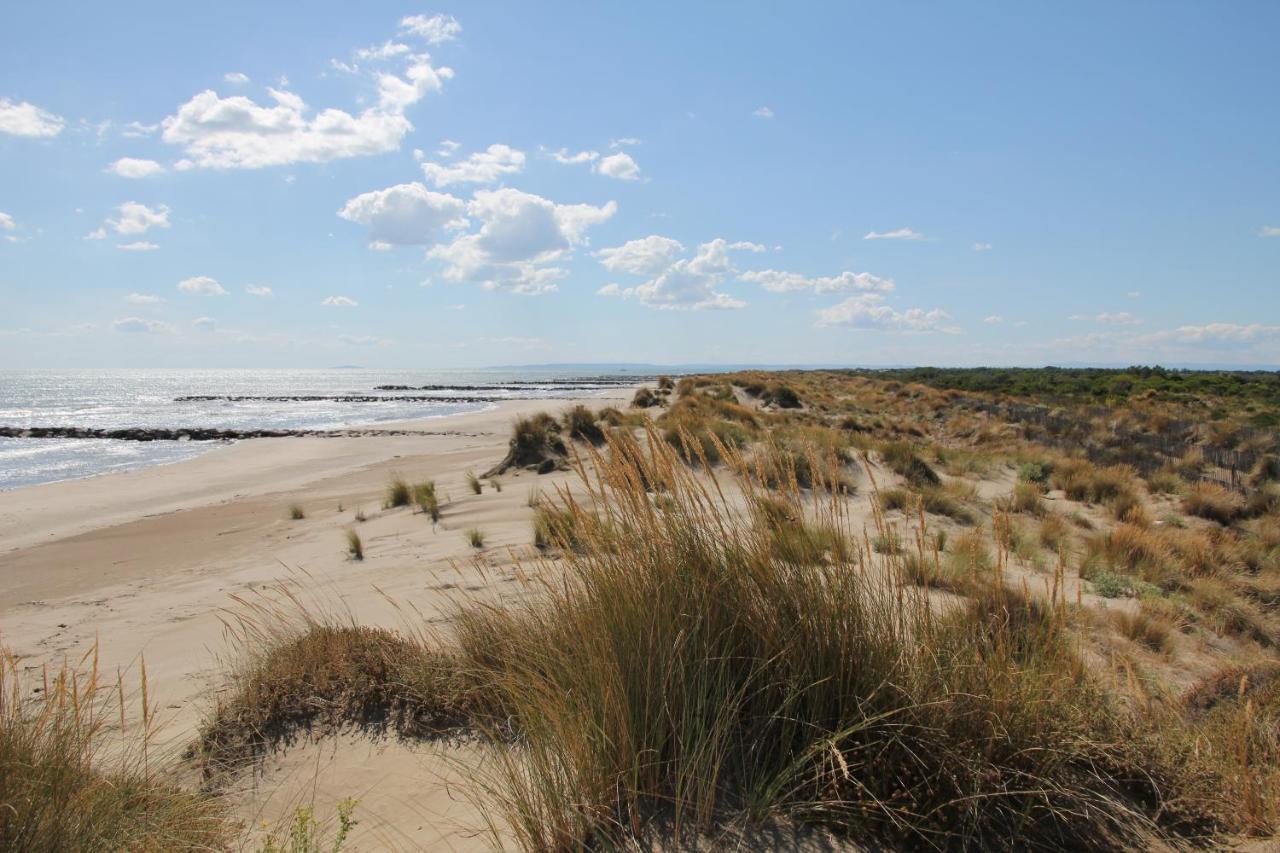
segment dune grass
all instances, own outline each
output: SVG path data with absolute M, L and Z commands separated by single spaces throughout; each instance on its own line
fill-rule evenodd
M 465 480 L 468 488 L 474 495 L 480 495 L 483 490 L 483 486 L 480 480 L 477 476 L 474 471 L 469 469 L 465 473 Z
M 1145 746 L 1147 733 L 1089 677 L 1070 640 L 1072 613 L 1061 598 L 1039 600 L 1004 586 L 1001 556 L 975 528 L 958 537 L 946 555 L 945 577 L 966 595 L 961 605 L 937 611 L 922 588 L 881 583 L 877 577 L 909 577 L 933 559 L 929 588 L 944 586 L 937 553 L 922 554 L 923 529 L 891 553 L 862 547 L 844 524 L 838 491 L 758 488 L 742 455 L 726 448 L 726 464 L 746 490 L 750 512 L 739 512 L 652 431 L 642 453 L 634 442 L 596 459 L 585 502 L 539 502 L 553 542 L 571 519 L 576 547 L 561 550 L 562 574 L 522 604 L 460 608 L 447 637 L 408 640 L 388 632 L 314 625 L 280 652 L 259 655 L 209 730 L 207 754 L 244 754 L 235 734 L 269 732 L 317 713 L 424 723 L 423 731 L 465 726 L 489 741 L 494 757 L 480 778 L 489 805 L 529 851 L 615 846 L 654 835 L 685 844 L 729 822 L 782 820 L 895 845 L 1009 849 L 1012 838 L 1024 846 L 1108 849 L 1203 827 L 1208 814 L 1189 806 L 1167 807 L 1182 791 L 1188 775 Z M 662 501 L 653 501 L 644 484 L 661 484 Z
M 292 520 L 300 520 L 305 519 L 306 515 L 304 508 L 298 504 L 292 504 L 289 508 L 289 518 Z
M 466 531 L 466 537 L 470 546 L 476 549 L 483 549 L 486 537 L 486 535 L 482 529 L 478 528 L 471 528 Z
M 148 704 L 144 662 L 141 703 L 126 702 L 127 687 L 120 681 L 104 681 L 98 671 L 96 646 L 78 668 L 64 663 L 56 672 L 45 671 L 35 683 L 23 675 L 18 660 L 4 648 L 0 652 L 0 849 L 38 853 L 78 850 L 216 850 L 230 847 L 238 830 L 221 802 L 181 788 L 170 767 L 151 753 L 155 708 Z M 141 705 L 141 719 L 135 719 L 134 704 Z M 108 743 L 123 736 L 126 744 Z
M 395 476 L 388 485 L 384 502 L 384 508 L 395 508 L 409 506 L 413 499 L 413 493 L 410 484 L 403 477 Z
M 421 512 L 429 516 L 434 524 L 439 521 L 441 513 L 441 507 L 434 481 L 428 480 L 415 485 L 412 490 L 413 500 Z
M 354 529 L 346 531 L 347 552 L 350 558 L 357 561 L 362 561 L 364 558 L 364 549 L 362 540 L 360 536 Z

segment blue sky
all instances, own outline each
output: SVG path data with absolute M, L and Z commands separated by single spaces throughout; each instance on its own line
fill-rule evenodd
M 42 2 L 0 8 L 0 358 L 6 366 L 452 366 L 565 361 L 940 364 L 1151 363 L 1280 364 L 1280 6 L 1274 3 L 586 4 L 220 3 L 216 5 Z

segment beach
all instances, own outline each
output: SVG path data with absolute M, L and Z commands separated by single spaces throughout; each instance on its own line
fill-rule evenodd
M 136 682 L 144 658 L 150 693 L 163 726 L 159 741 L 176 754 L 191 741 L 203 716 L 216 702 L 221 679 L 236 651 L 226 632 L 249 602 L 300 602 L 310 609 L 368 625 L 404 627 L 406 613 L 420 612 L 432 623 L 462 600 L 519 595 L 523 587 L 511 567 L 513 554 L 528 550 L 532 540 L 530 491 L 550 494 L 575 474 L 515 472 L 502 476 L 500 493 L 487 480 L 480 495 L 470 492 L 466 472 L 483 473 L 504 456 L 513 419 L 540 411 L 558 412 L 573 403 L 541 399 L 499 402 L 487 411 L 426 420 L 382 423 L 370 430 L 423 431 L 423 435 L 253 439 L 220 446 L 184 462 L 0 492 L 0 622 L 4 644 L 30 673 L 98 650 L 100 669 Z M 486 847 L 460 828 L 473 814 L 449 784 L 423 792 L 425 775 L 456 776 L 456 768 L 427 747 L 405 747 L 354 736 L 300 747 L 268 763 L 244 805 L 246 819 L 275 819 L 314 789 L 322 799 L 360 798 L 360 833 L 387 849 Z M 406 508 L 383 510 L 385 489 L 394 475 L 436 482 L 443 509 L 438 525 Z M 581 401 L 593 407 L 624 405 L 634 389 L 621 386 Z M 345 531 L 355 528 L 364 541 L 365 559 L 354 562 L 346 552 Z M 485 532 L 484 549 L 473 549 L 465 533 L 475 527 Z M 305 518 L 290 519 L 293 505 L 303 508 Z

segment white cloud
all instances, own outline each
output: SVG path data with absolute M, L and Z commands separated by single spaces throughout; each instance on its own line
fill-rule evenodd
M 17 102 L 5 97 L 0 97 L 0 133 L 32 138 L 51 137 L 58 135 L 66 125 L 63 118 L 28 102 Z
M 754 117 L 765 119 L 772 119 L 776 116 L 774 112 L 769 106 L 762 106 L 751 112 Z
M 1004 322 L 1003 316 L 999 315 L 989 315 L 983 319 L 983 323 L 990 325 L 997 325 Z
M 550 156 L 557 162 L 564 165 L 572 165 L 588 163 L 598 160 L 601 155 L 597 151 L 589 150 L 585 150 L 572 154 L 568 153 L 568 149 L 562 148 L 557 151 L 550 152 Z
M 274 295 L 271 287 L 267 286 L 258 286 L 250 285 L 245 288 L 245 293 L 252 296 L 262 298 L 268 298 Z
M 672 265 L 685 250 L 683 245 L 674 239 L 656 235 L 650 236 L 629 241 L 621 246 L 602 249 L 594 254 L 605 268 L 612 272 L 625 272 L 637 275 L 650 276 L 656 275 Z
M 1131 299 L 1136 299 L 1141 297 L 1141 291 L 1130 291 L 1125 295 Z
M 143 305 L 144 304 L 157 304 L 164 301 L 162 297 L 154 294 L 146 294 L 134 292 L 129 294 L 126 298 L 126 301 L 131 304 Z
M 214 296 L 222 296 L 227 295 L 227 291 L 213 278 L 206 276 L 198 276 L 185 279 L 178 283 L 177 288 L 184 293 Z
M 919 233 L 908 227 L 904 227 L 892 231 L 884 232 L 871 231 L 864 236 L 863 240 L 920 240 L 924 239 L 924 235 Z
M 159 123 L 147 125 L 136 121 L 132 121 L 127 124 L 121 132 L 122 136 L 129 138 L 140 138 L 152 135 L 161 128 Z
M 169 216 L 170 208 L 166 205 L 160 204 L 155 208 L 151 208 L 144 204 L 132 201 L 128 201 L 116 207 L 120 217 L 115 219 L 107 218 L 104 225 L 87 234 L 85 239 L 97 240 L 107 238 L 107 226 L 116 233 L 122 235 L 141 235 L 153 228 L 170 228 Z
M 451 16 L 440 14 L 429 17 L 425 15 L 416 15 L 404 17 L 400 23 L 401 30 L 420 37 L 429 44 L 433 45 L 455 40 L 462 29 L 458 21 Z
M 1144 343 L 1165 343 L 1235 345 L 1258 343 L 1280 339 L 1280 325 L 1260 324 L 1240 324 L 1224 322 L 1214 322 L 1202 325 L 1184 325 L 1171 330 L 1162 331 L 1142 336 L 1137 341 Z
M 173 326 L 165 322 L 135 317 L 124 317 L 114 321 L 112 325 L 116 331 L 126 333 L 151 334 L 169 334 L 176 331 Z
M 858 273 L 846 271 L 836 276 L 820 277 L 806 277 L 796 273 L 773 270 L 743 272 L 739 280 L 757 284 L 769 291 L 781 293 L 807 290 L 816 293 L 829 293 L 850 291 L 872 293 L 885 293 L 893 291 L 895 285 L 892 280 L 880 277 L 867 272 Z
M 108 165 L 107 170 L 121 177 L 135 179 L 148 177 L 164 173 L 165 169 L 161 164 L 153 160 L 123 157 Z
M 223 80 L 228 83 L 238 85 L 246 84 L 251 81 L 247 74 L 240 72 L 229 72 L 223 75 Z
M 186 157 L 176 168 L 256 168 L 305 162 L 320 162 L 381 153 L 397 149 L 412 125 L 403 113 L 429 93 L 439 91 L 454 72 L 446 67 L 434 67 L 426 54 L 408 55 L 402 75 L 384 71 L 372 75 L 378 87 L 378 103 L 354 115 L 336 108 L 326 108 L 313 115 L 301 97 L 287 90 L 287 80 L 281 79 L 280 87 L 267 89 L 275 105 L 262 105 L 245 96 L 222 97 L 208 89 L 191 98 L 162 122 L 164 141 L 183 147 Z
M 192 321 L 192 326 L 201 331 L 210 332 L 215 330 L 217 326 L 217 322 L 214 318 L 208 317 L 199 317 Z
M 464 228 L 468 225 L 465 215 L 466 203 L 451 195 L 434 192 L 419 183 L 408 183 L 365 193 L 349 200 L 338 213 L 339 218 L 367 226 L 372 243 L 389 246 L 400 245 L 430 245 L 436 243 L 441 231 Z
M 460 143 L 448 139 L 440 141 L 436 154 L 442 158 L 448 158 L 453 156 L 460 147 Z
M 360 304 L 355 300 L 345 296 L 339 295 L 335 296 L 328 296 L 320 303 L 325 306 L 336 307 L 356 307 Z
M 843 326 L 861 329 L 888 331 L 917 332 L 953 332 L 958 331 L 946 324 L 950 316 L 939 309 L 926 310 L 914 308 L 899 312 L 884 303 L 882 296 L 873 292 L 850 297 L 835 305 L 818 311 L 817 326 Z
M 12 216 L 4 212 L 0 212 L 0 230 L 12 231 L 16 229 L 16 223 Z
M 639 180 L 640 174 L 640 168 L 633 158 L 624 152 L 619 152 L 602 158 L 593 168 L 598 173 L 612 178 L 629 181 Z
M 354 55 L 359 59 L 366 61 L 378 61 L 396 58 L 409 54 L 413 51 L 407 44 L 387 40 L 383 44 L 357 50 Z
M 1263 237 L 1280 237 L 1280 226 L 1262 226 L 1259 231 L 1259 235 Z
M 437 246 L 428 251 L 428 257 L 445 262 L 444 278 L 453 281 L 470 281 L 491 289 L 505 289 L 529 295 L 553 292 L 565 272 L 553 264 L 571 253 L 573 248 L 586 242 L 586 230 L 608 219 L 616 212 L 617 204 L 611 201 L 600 207 L 585 204 L 561 205 L 539 196 L 509 188 L 477 191 L 467 206 L 467 215 L 481 224 L 478 231 L 460 235 L 447 245 Z
M 503 144 L 492 144 L 485 151 L 474 153 L 468 158 L 450 165 L 445 165 L 429 162 L 423 164 L 422 168 L 425 175 L 436 187 L 443 187 L 458 183 L 492 183 L 504 175 L 521 172 L 527 158 L 523 152 Z
M 642 140 L 635 137 L 622 137 L 610 141 L 609 146 L 612 149 L 629 146 L 636 146 L 642 144 Z
M 972 247 L 974 252 L 982 252 L 991 251 L 993 247 L 992 243 L 980 242 L 975 242 Z
M 616 284 L 609 284 L 597 291 L 598 295 L 632 298 L 649 307 L 664 310 L 735 309 L 745 307 L 746 303 L 717 289 L 727 276 L 735 272 L 728 254 L 739 243 L 731 244 L 720 237 L 699 246 L 694 258 L 680 258 L 672 261 L 649 280 L 635 287 L 623 288 Z M 644 275 L 655 269 L 660 257 L 672 257 L 673 247 L 667 238 L 651 236 L 602 252 L 602 264 L 608 268 Z
M 159 250 L 160 246 L 155 243 L 147 241 L 136 241 L 128 243 L 122 244 L 117 244 L 117 249 L 133 252 L 146 252 Z

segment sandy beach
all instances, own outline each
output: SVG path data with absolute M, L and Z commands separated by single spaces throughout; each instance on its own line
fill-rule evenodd
M 479 496 L 467 489 L 465 472 L 483 473 L 504 455 L 513 418 L 540 410 L 558 412 L 572 403 L 531 400 L 501 403 L 487 412 L 379 426 L 385 429 L 417 429 L 433 435 L 258 439 L 215 448 L 191 461 L 0 493 L 0 635 L 21 666 L 37 673 L 42 665 L 78 659 L 98 645 L 101 669 L 136 680 L 142 658 L 164 727 L 160 741 L 176 752 L 191 740 L 203 713 L 215 702 L 225 664 L 234 653 L 223 626 L 250 601 L 281 600 L 281 584 L 316 611 L 349 614 L 364 625 L 401 626 L 404 612 L 420 611 L 430 621 L 464 597 L 517 595 L 521 585 L 511 568 L 512 556 L 532 543 L 530 490 L 551 492 L 573 474 L 520 472 L 503 477 L 500 493 L 487 484 Z M 380 849 L 485 849 L 489 843 L 475 834 L 477 814 L 449 781 L 458 779 L 456 748 L 408 747 L 353 735 L 298 747 L 269 761 L 240 795 L 245 819 L 272 821 L 315 794 L 318 815 L 331 813 L 330 804 L 350 795 L 360 800 L 356 841 Z M 385 486 L 396 473 L 414 481 L 433 478 L 444 501 L 439 524 L 407 509 L 383 510 Z M 345 552 L 345 531 L 354 526 L 364 540 L 365 560 L 353 562 Z M 625 402 L 634 389 L 620 388 L 582 401 L 597 407 Z M 464 531 L 484 530 L 484 549 L 471 548 Z M 289 507 L 302 506 L 307 517 L 290 520 Z

